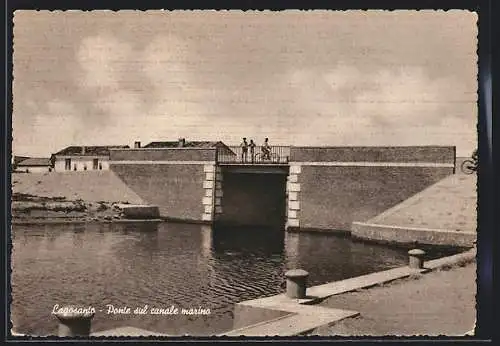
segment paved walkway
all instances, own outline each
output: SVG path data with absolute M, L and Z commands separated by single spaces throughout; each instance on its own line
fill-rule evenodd
M 447 335 L 452 336 L 463 335 L 474 328 L 476 314 L 475 305 L 476 283 L 476 264 L 472 263 L 462 267 L 458 267 L 445 271 L 439 271 L 425 274 L 416 279 L 404 279 L 378 287 L 332 296 L 320 304 L 321 306 L 339 309 L 355 310 L 361 312 L 359 317 L 346 319 L 331 326 L 318 328 L 312 335 L 339 335 L 350 336 L 371 335 L 375 336 L 390 335 Z

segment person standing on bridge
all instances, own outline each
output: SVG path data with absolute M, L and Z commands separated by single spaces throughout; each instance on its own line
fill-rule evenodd
M 241 146 L 242 151 L 241 154 L 241 158 L 242 162 L 243 162 L 247 161 L 248 145 L 246 138 L 243 138 L 243 141 L 240 146 Z
M 249 145 L 251 158 L 251 162 L 254 163 L 255 155 L 255 149 L 256 145 L 253 140 L 254 139 L 251 139 Z
M 262 150 L 262 154 L 263 152 L 262 158 L 265 159 L 270 160 L 270 147 L 268 142 L 268 138 L 265 138 L 264 145 L 263 143 Z

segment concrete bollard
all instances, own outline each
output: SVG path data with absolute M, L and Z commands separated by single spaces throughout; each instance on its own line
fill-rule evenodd
M 91 326 L 91 321 L 95 314 L 95 310 L 86 308 L 81 308 L 74 306 L 66 306 L 59 309 L 54 313 L 59 321 L 58 332 L 58 337 L 90 336 Z
M 302 299 L 306 297 L 306 288 L 307 278 L 310 274 L 306 271 L 301 269 L 294 269 L 286 272 L 285 276 L 287 280 L 286 285 L 286 295 L 290 298 Z
M 424 261 L 425 251 L 418 249 L 413 249 L 408 251 L 409 259 L 409 267 L 415 269 L 422 269 L 424 266 Z

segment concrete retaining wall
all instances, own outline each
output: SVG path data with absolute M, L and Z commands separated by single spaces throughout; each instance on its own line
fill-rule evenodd
M 298 212 L 301 228 L 321 228 L 341 230 L 349 230 L 352 222 L 360 220 L 367 220 L 392 207 L 440 180 L 452 173 L 452 168 L 404 167 L 369 167 L 302 166 L 298 179 L 300 183 L 299 200 L 300 208 Z
M 287 228 L 292 229 L 327 230 L 349 230 L 353 221 L 367 220 L 410 197 L 454 172 L 455 162 L 455 147 L 291 147 L 290 172 L 287 185 L 288 202 L 287 215 Z
M 412 146 L 410 147 L 291 147 L 290 152 L 290 161 L 293 162 L 421 162 L 444 163 L 454 163 L 455 153 L 455 147 L 445 146 Z
M 130 188 L 145 201 L 149 204 L 158 206 L 161 217 L 185 220 L 188 221 L 202 221 L 205 210 L 203 203 L 206 193 L 204 188 L 205 178 L 204 165 L 188 164 L 113 164 L 109 167 Z M 211 203 L 213 198 L 209 197 Z
M 352 225 L 351 237 L 362 239 L 368 239 L 372 241 L 379 241 L 389 243 L 406 243 L 410 244 L 416 242 L 421 244 L 454 246 L 465 247 L 473 246 L 473 244 L 476 240 L 476 233 L 462 232 L 451 230 L 430 229 L 371 224 L 367 223 L 355 222 Z
M 182 221 L 209 222 L 213 220 L 216 184 L 216 168 L 215 164 L 216 154 L 216 149 L 182 148 L 152 149 L 145 148 L 135 149 L 115 149 L 110 151 L 110 169 L 147 203 L 158 206 L 161 217 Z

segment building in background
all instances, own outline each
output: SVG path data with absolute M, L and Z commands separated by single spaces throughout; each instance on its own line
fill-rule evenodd
M 20 156 L 12 155 L 11 166 L 12 164 L 12 169 L 13 171 L 16 170 L 18 164 L 23 161 L 30 158 L 31 157 L 25 156 Z
M 42 173 L 51 172 L 53 169 L 52 162 L 50 158 L 27 158 L 16 163 L 15 168 L 13 166 L 14 172 L 37 173 Z
M 122 145 L 120 146 L 70 146 L 52 155 L 52 159 L 54 163 L 54 170 L 57 172 L 93 171 L 100 170 L 109 170 L 109 157 L 111 149 L 126 149 L 130 147 L 127 145 Z
M 143 148 L 147 149 L 158 148 L 158 149 L 162 148 L 166 149 L 171 148 L 186 148 L 207 149 L 216 148 L 219 153 L 225 155 L 236 155 L 230 148 L 221 141 L 188 141 L 184 138 L 180 138 L 179 140 L 175 141 L 157 141 L 151 142 L 143 147 Z M 140 142 L 135 142 L 135 148 L 140 148 Z

